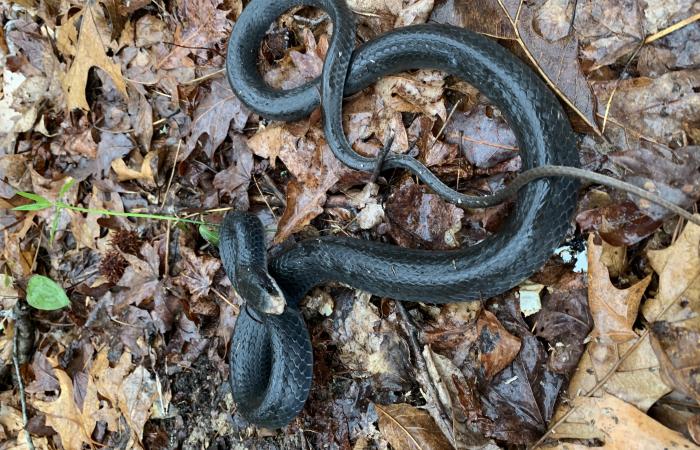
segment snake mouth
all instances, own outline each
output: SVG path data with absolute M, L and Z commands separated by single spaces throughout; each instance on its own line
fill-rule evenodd
M 267 273 L 265 273 L 261 281 L 262 295 L 258 297 L 258 301 L 255 307 L 261 312 L 268 314 L 279 315 L 283 313 L 286 305 L 286 300 L 283 292 L 273 277 Z

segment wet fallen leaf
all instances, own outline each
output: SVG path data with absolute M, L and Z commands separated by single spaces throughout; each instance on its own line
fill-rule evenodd
M 450 443 L 438 429 L 435 423 L 428 413 L 407 404 L 381 405 L 375 405 L 379 415 L 379 428 L 382 434 L 394 448 L 418 450 L 449 449 L 453 448 Z
M 98 67 L 107 73 L 112 79 L 118 91 L 126 98 L 128 97 L 125 83 L 120 66 L 107 55 L 97 28 L 96 20 L 104 18 L 101 7 L 95 8 L 92 3 L 88 3 L 81 12 L 82 22 L 76 49 L 75 58 L 63 80 L 64 89 L 66 93 L 66 102 L 69 109 L 79 108 L 85 110 L 91 109 L 85 97 L 85 91 L 89 70 L 93 67 Z
M 508 298 L 504 301 L 488 303 L 489 310 L 494 313 L 502 325 L 512 334 L 521 340 L 521 349 L 514 360 L 488 383 L 480 388 L 483 414 L 491 420 L 491 424 L 481 424 L 481 430 L 488 436 L 518 444 L 533 443 L 544 431 L 554 410 L 554 406 L 563 383 L 563 377 L 550 371 L 547 366 L 547 353 L 537 338 L 531 333 L 520 312 L 517 299 Z
M 479 431 L 476 422 L 485 420 L 481 414 L 481 407 L 475 379 L 467 379 L 460 369 L 448 358 L 434 352 L 426 346 L 423 352 L 431 382 L 438 391 L 439 399 L 446 410 L 447 415 L 451 418 L 452 432 L 454 439 L 454 446 L 458 449 L 494 449 L 498 447 L 492 441 L 486 438 Z
M 569 374 L 576 367 L 584 349 L 584 341 L 591 329 L 592 321 L 588 305 L 587 288 L 585 277 L 581 274 L 568 273 L 561 278 L 556 285 L 547 287 L 548 294 L 544 298 L 542 309 L 534 318 L 536 335 L 547 340 L 552 350 L 548 362 L 550 369 L 556 373 Z
M 517 142 L 515 136 L 503 117 L 490 106 L 481 104 L 464 114 L 454 114 L 445 129 L 445 142 L 459 145 L 468 161 L 477 167 L 484 168 L 491 168 L 507 160 L 515 157 L 518 153 Z

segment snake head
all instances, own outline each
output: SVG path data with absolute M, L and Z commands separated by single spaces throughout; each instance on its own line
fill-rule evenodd
M 253 308 L 263 313 L 278 315 L 283 313 L 286 303 L 284 294 L 273 277 L 267 271 L 247 266 L 240 267 L 236 270 L 237 278 L 237 290 L 239 294 Z

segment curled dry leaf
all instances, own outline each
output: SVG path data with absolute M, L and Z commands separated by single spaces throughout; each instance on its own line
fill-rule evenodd
M 439 430 L 434 421 L 427 412 L 418 409 L 408 404 L 380 405 L 375 405 L 379 416 L 379 429 L 383 436 L 391 444 L 393 448 L 400 449 L 423 450 L 427 449 L 434 450 L 448 450 L 453 448 L 451 444 Z

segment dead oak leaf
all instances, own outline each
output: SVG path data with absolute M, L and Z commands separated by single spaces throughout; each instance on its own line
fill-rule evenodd
M 63 370 L 56 368 L 55 373 L 61 391 L 59 396 L 55 401 L 49 402 L 37 400 L 32 402 L 34 407 L 46 415 L 46 424 L 51 427 L 59 434 L 63 447 L 67 450 L 82 450 L 83 443 L 92 444 L 91 435 L 96 423 L 94 418 L 84 415 L 75 403 L 74 396 L 73 382 Z
M 113 81 L 115 86 L 124 98 L 128 98 L 125 81 L 121 72 L 120 66 L 111 59 L 107 54 L 96 24 L 96 18 L 103 17 L 102 8 L 94 8 L 92 2 L 88 2 L 82 13 L 82 22 L 76 50 L 76 56 L 64 78 L 63 83 L 68 110 L 76 108 L 86 110 L 90 109 L 85 96 L 85 91 L 89 70 L 93 67 L 98 67 L 107 73 Z
M 603 246 L 595 244 L 592 233 L 588 240 L 588 259 L 589 263 L 588 280 L 589 303 L 594 324 L 590 337 L 602 343 L 623 343 L 637 338 L 637 334 L 631 329 L 636 319 L 641 299 L 651 279 L 650 275 L 627 289 L 617 289 L 610 280 L 608 269 L 601 261 Z
M 387 439 L 393 448 L 417 450 L 429 449 L 434 450 L 445 450 L 453 448 L 445 436 L 441 433 L 432 417 L 425 411 L 407 404 L 381 405 L 375 404 L 379 417 L 379 429 L 383 437 Z

